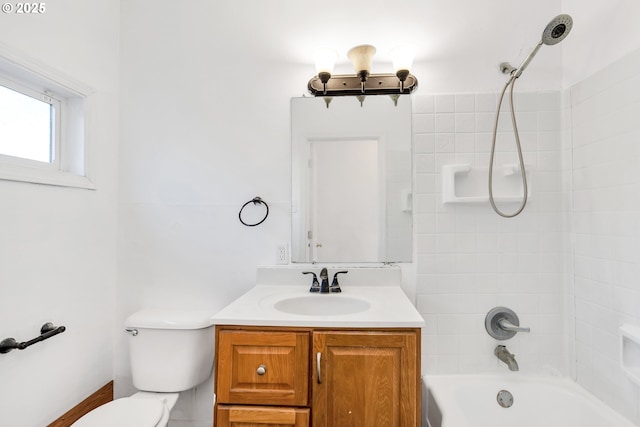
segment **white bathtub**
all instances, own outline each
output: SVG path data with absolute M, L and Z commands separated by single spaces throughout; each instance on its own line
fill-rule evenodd
M 518 374 L 514 375 L 428 375 L 423 377 L 423 407 L 426 412 L 422 427 L 600 427 L 637 427 L 569 379 L 556 377 L 532 376 Z M 498 404 L 497 395 L 501 390 L 508 390 L 513 396 L 512 407 L 504 408 Z

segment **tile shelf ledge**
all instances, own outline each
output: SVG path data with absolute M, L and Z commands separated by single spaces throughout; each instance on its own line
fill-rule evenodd
M 485 203 L 489 200 L 487 184 L 488 178 L 488 168 L 478 167 L 473 167 L 469 164 L 451 164 L 442 166 L 442 203 Z M 519 165 L 512 163 L 494 167 L 494 201 L 499 202 L 520 202 L 522 198 L 522 192 L 521 171 Z M 530 174 L 531 166 L 524 165 L 527 172 L 528 198 L 531 199 L 531 178 Z

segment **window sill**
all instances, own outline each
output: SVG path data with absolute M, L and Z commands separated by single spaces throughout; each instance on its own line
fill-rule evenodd
M 52 170 L 46 170 L 38 168 L 27 167 L 22 165 L 0 164 L 0 180 L 16 181 L 21 182 L 25 182 L 37 184 L 95 190 L 96 186 L 89 178 L 62 171 Z

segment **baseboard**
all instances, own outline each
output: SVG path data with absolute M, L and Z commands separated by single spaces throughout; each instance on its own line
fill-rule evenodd
M 46 427 L 69 427 L 80 418 L 92 410 L 104 404 L 113 400 L 113 381 L 109 382 L 70 410 L 59 418 Z

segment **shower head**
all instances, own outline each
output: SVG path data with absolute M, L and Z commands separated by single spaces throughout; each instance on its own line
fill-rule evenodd
M 561 14 L 552 19 L 545 28 L 542 34 L 541 41 L 539 42 L 515 71 L 511 71 L 513 78 L 518 78 L 527 67 L 542 45 L 554 45 L 565 39 L 572 27 L 573 23 L 572 17 L 566 14 Z M 506 68 L 502 67 L 503 71 Z
M 541 39 L 542 43 L 546 45 L 554 45 L 564 40 L 571 30 L 572 29 L 573 21 L 570 15 L 565 14 L 561 14 L 552 19 L 543 31 Z

